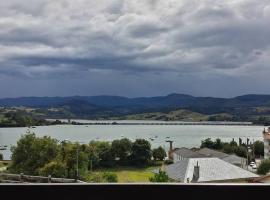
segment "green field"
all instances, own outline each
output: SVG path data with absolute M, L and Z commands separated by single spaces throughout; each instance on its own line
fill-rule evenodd
M 149 178 L 153 176 L 155 174 L 151 171 L 160 167 L 157 166 L 155 167 L 138 168 L 130 167 L 120 167 L 109 169 L 101 169 L 95 170 L 92 172 L 92 176 L 93 175 L 101 174 L 105 172 L 111 172 L 116 174 L 118 179 L 118 182 L 121 183 L 136 183 L 149 182 Z

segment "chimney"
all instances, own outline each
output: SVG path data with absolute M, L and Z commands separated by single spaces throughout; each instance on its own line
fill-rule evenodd
M 173 146 L 172 145 L 173 141 L 169 140 L 165 141 L 168 142 L 169 142 L 170 146 L 168 153 L 169 160 L 170 158 L 172 161 L 173 157 Z
M 197 165 L 195 166 L 194 167 L 193 177 L 192 182 L 197 182 L 199 178 L 199 174 L 200 168 L 198 164 L 198 160 L 197 162 Z

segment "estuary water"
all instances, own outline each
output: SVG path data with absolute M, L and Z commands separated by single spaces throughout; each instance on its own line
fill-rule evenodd
M 247 126 L 225 125 L 55 125 L 53 126 L 40 126 L 35 128 L 31 128 L 30 131 L 35 133 L 38 136 L 43 136 L 47 135 L 60 140 L 67 139 L 71 141 L 76 141 L 86 143 L 92 140 L 103 141 L 111 141 L 115 139 L 120 139 L 125 137 L 134 140 L 138 138 L 148 139 L 152 146 L 153 147 L 161 146 L 168 150 L 169 145 L 165 140 L 173 140 L 173 147 L 199 147 L 202 139 L 210 138 L 214 139 L 219 138 L 225 141 L 230 141 L 233 137 L 237 143 L 240 137 L 244 142 L 248 137 L 251 141 L 259 140 L 263 140 L 262 136 L 263 126 Z M 12 145 L 16 145 L 16 143 L 20 138 L 23 133 L 24 135 L 29 128 L 0 128 L 0 145 L 2 146 L 7 145 L 7 150 L 0 150 L 0 152 L 4 155 L 4 159 L 10 159 L 11 153 L 9 149 Z

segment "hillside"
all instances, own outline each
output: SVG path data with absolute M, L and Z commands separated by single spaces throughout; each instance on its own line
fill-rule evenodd
M 162 120 L 173 120 L 198 121 L 202 120 L 219 121 L 252 121 L 256 123 L 266 123 L 270 122 L 270 95 L 245 95 L 231 98 L 198 97 L 182 94 L 171 94 L 166 96 L 131 98 L 116 96 L 110 96 L 106 95 L 100 96 L 83 96 L 61 97 L 29 97 L 0 99 L 0 105 L 4 111 L 2 112 L 8 112 L 13 109 L 16 111 L 22 111 L 29 115 L 41 118 L 70 118 L 93 119 L 139 119 Z

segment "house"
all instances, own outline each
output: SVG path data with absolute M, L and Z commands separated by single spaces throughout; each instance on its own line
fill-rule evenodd
M 214 157 L 219 158 L 225 161 L 240 167 L 245 168 L 246 168 L 247 164 L 247 162 L 246 158 L 240 157 L 234 154 L 231 154 L 231 155 L 218 151 L 207 148 L 203 148 L 199 150 L 198 149 L 197 153 L 204 155 L 208 157 Z
M 204 182 L 245 182 L 247 179 L 259 177 L 259 176 L 223 160 L 218 158 L 210 157 L 212 158 L 191 158 L 185 159 L 181 161 L 175 162 L 176 163 L 164 167 L 164 171 L 168 174 L 169 178 L 176 181 L 186 183 L 193 182 L 197 183 Z
M 270 127 L 266 127 L 268 128 L 264 128 L 263 134 L 264 144 L 264 159 L 266 159 L 270 158 Z
M 197 152 L 196 152 L 184 147 L 180 147 L 182 148 L 178 148 L 174 150 L 172 154 L 174 163 L 179 161 L 191 158 L 197 158 L 208 157 L 204 155 Z

